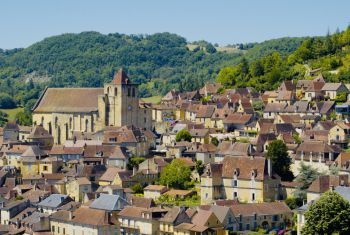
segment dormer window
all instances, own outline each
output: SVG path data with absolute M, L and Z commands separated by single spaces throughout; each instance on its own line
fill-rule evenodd
M 251 175 L 254 179 L 257 175 L 257 169 L 253 169 L 251 172 Z
M 236 168 L 234 171 L 234 176 L 239 176 L 239 168 Z

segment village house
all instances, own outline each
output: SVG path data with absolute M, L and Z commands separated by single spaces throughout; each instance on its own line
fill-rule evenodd
M 146 198 L 150 198 L 156 200 L 164 193 L 168 190 L 166 186 L 158 185 L 148 185 L 148 186 L 144 188 L 144 197 Z
M 74 211 L 61 210 L 54 213 L 50 216 L 50 223 L 51 227 L 50 232 L 55 235 L 68 234 L 82 235 L 86 234 L 107 235 L 114 235 L 119 229 L 118 223 L 116 219 L 112 217 L 109 213 L 103 210 L 94 209 L 85 207 L 81 207 Z
M 266 159 L 262 157 L 231 156 L 226 156 L 222 162 L 222 165 L 214 165 L 210 164 L 210 167 L 206 169 L 204 173 L 201 177 L 201 204 L 209 204 L 215 200 L 220 199 L 237 199 L 243 202 L 255 202 L 272 201 L 277 200 L 280 196 L 280 177 L 272 173 L 272 167 Z M 211 168 L 214 166 L 215 171 L 212 173 Z
M 322 92 L 323 92 L 325 96 L 332 100 L 335 100 L 338 94 L 344 93 L 348 94 L 349 92 L 349 91 L 346 86 L 342 83 L 325 83 L 325 84 L 322 88 Z

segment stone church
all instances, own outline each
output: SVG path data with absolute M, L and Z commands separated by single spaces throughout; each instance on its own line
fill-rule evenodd
M 86 133 L 92 133 L 100 131 L 109 126 L 120 127 L 126 125 L 134 125 L 141 128 L 151 129 L 152 125 L 151 116 L 151 110 L 140 105 L 140 101 L 138 97 L 138 84 L 132 84 L 126 73 L 121 68 L 115 75 L 110 83 L 104 85 L 104 88 L 46 88 L 41 96 L 33 108 L 33 121 L 34 125 L 41 125 L 53 135 L 55 144 L 63 144 L 67 139 L 72 139 L 75 132 Z

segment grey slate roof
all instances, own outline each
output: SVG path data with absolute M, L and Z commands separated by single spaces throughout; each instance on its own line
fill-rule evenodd
M 58 194 L 51 194 L 51 195 L 39 203 L 38 206 L 43 207 L 47 207 L 56 208 L 60 206 L 68 197 L 68 195 Z
M 124 206 L 128 205 L 128 202 L 124 199 L 118 195 L 103 194 L 99 194 L 101 195 L 91 203 L 90 208 L 94 209 L 98 209 L 102 210 L 111 211 L 121 210 L 125 207 Z

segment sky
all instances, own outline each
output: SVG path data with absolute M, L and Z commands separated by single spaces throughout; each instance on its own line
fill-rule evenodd
M 325 35 L 327 31 L 334 32 L 337 28 L 344 29 L 350 24 L 350 0 L 211 0 L 127 0 L 123 1 L 115 0 L 0 0 L 0 48 L 7 49 L 22 47 L 26 47 L 47 37 L 64 33 L 78 33 L 84 31 L 96 31 L 106 34 L 115 32 L 129 34 L 150 34 L 160 32 L 169 32 L 178 34 L 184 37 L 189 41 L 204 40 L 222 45 L 238 43 L 259 42 L 270 39 L 288 36 L 306 36 Z

